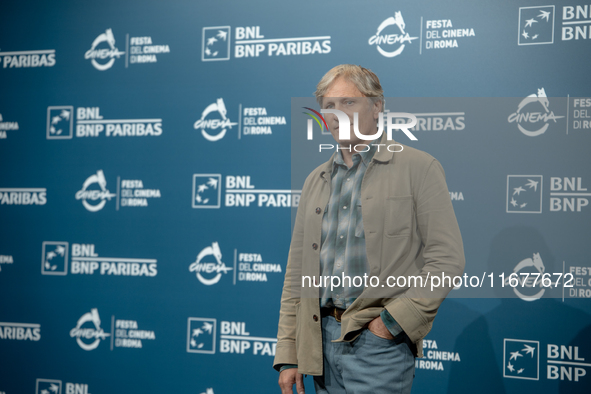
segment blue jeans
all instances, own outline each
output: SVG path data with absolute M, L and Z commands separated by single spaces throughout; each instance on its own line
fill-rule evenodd
M 331 316 L 327 316 L 322 318 L 324 376 L 314 376 L 314 383 L 317 393 L 328 394 L 360 394 L 364 393 L 379 394 L 406 394 L 410 393 L 414 376 L 415 363 L 414 356 L 407 343 L 381 338 L 366 329 L 352 342 L 330 342 L 340 337 L 342 325 Z

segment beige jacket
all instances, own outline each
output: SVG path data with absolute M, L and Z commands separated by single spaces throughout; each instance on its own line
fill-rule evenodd
M 402 152 L 393 153 L 381 146 L 368 167 L 361 185 L 361 200 L 362 218 L 370 275 L 379 277 L 379 287 L 366 287 L 360 296 L 343 314 L 339 341 L 351 341 L 359 335 L 365 324 L 375 318 L 386 308 L 418 348 L 419 357 L 422 357 L 422 340 L 430 330 L 439 306 L 451 289 L 449 285 L 431 290 L 431 276 L 444 274 L 451 277 L 462 274 L 465 262 L 461 236 L 445 180 L 445 174 L 439 162 L 427 153 L 405 146 Z M 283 364 L 297 364 L 300 374 L 323 375 L 322 337 L 318 287 L 302 286 L 302 276 L 320 276 L 319 264 L 322 216 L 330 195 L 333 154 L 330 160 L 315 169 L 307 178 L 303 187 L 289 253 L 282 296 L 274 367 L 278 369 Z M 425 281 L 423 286 L 388 287 L 387 277 L 419 276 Z

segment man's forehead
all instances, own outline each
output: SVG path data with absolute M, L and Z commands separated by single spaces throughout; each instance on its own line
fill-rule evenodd
M 356 86 L 353 82 L 341 76 L 331 83 L 322 98 L 332 98 L 355 97 L 366 97 Z

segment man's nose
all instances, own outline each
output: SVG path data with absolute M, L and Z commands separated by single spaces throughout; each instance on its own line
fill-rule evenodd
M 333 122 L 338 122 L 338 118 L 337 114 L 333 113 L 328 114 L 329 118 L 328 119 Z M 338 108 L 334 108 L 337 109 L 338 111 Z

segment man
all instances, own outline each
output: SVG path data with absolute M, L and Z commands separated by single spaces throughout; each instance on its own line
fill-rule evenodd
M 342 111 L 350 118 L 350 139 L 340 139 L 339 120 L 335 113 L 326 115 L 326 122 L 339 147 L 331 159 L 314 170 L 304 183 L 290 248 L 282 298 L 274 368 L 280 371 L 279 384 L 283 394 L 291 393 L 294 383 L 298 393 L 304 392 L 303 374 L 313 375 L 317 393 L 409 393 L 414 375 L 414 356 L 422 357 L 422 339 L 430 330 L 439 306 L 453 285 L 447 282 L 432 290 L 428 277 L 461 275 L 464 267 L 463 245 L 441 165 L 428 154 L 387 140 L 387 133 L 378 141 L 378 124 L 384 104 L 383 90 L 376 75 L 362 66 L 340 65 L 329 71 L 319 83 L 315 94 L 322 108 Z M 376 277 L 377 283 L 364 281 L 363 285 L 346 282 L 345 277 Z M 361 139 L 353 131 L 355 122 L 361 135 L 377 137 L 373 142 Z M 336 286 L 336 281 L 322 284 L 322 277 L 344 279 Z M 404 284 L 391 279 L 405 278 Z

